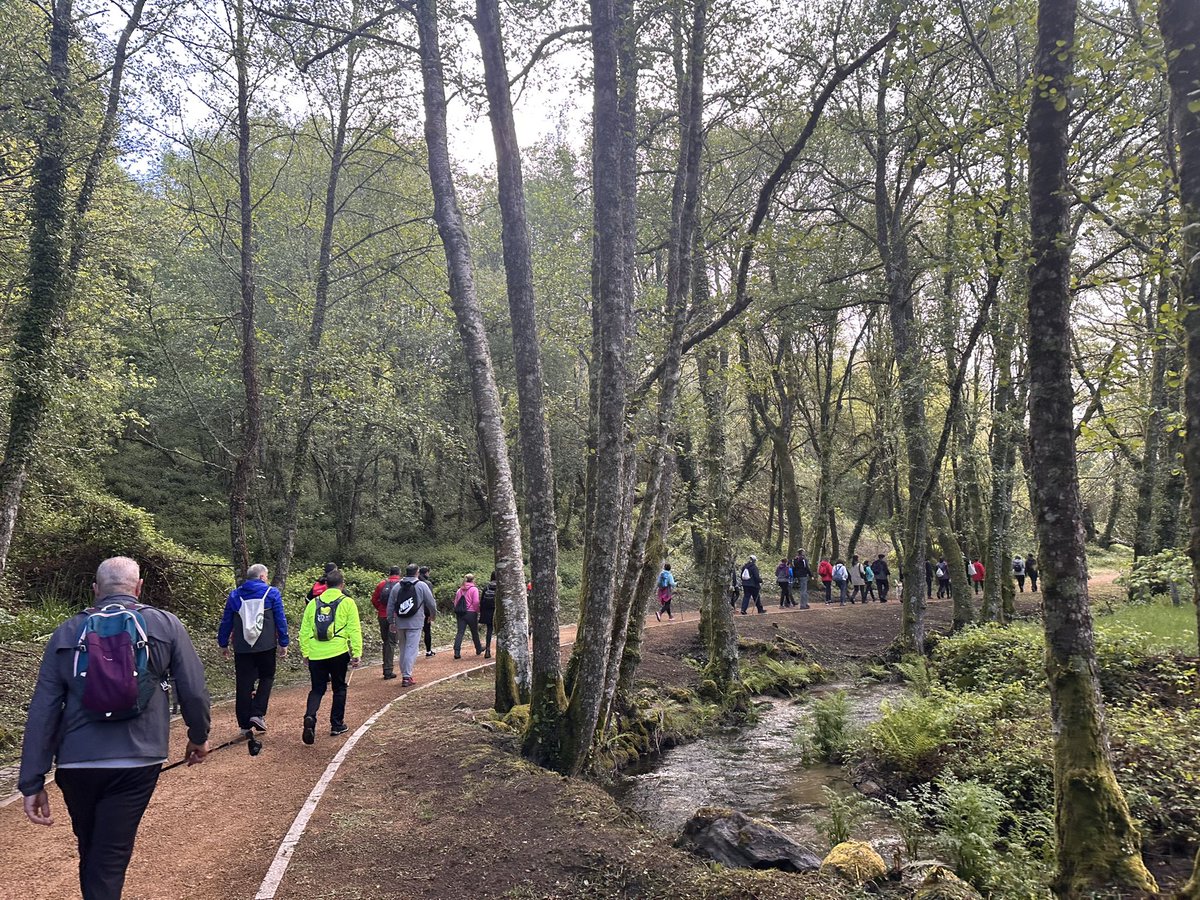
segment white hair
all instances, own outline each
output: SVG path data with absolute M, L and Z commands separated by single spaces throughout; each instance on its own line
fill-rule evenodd
M 104 560 L 97 568 L 95 576 L 95 589 L 100 597 L 116 594 L 134 594 L 140 580 L 140 568 L 136 561 L 128 557 L 119 556 Z
M 268 575 L 268 567 L 260 562 L 249 567 L 246 574 L 247 580 L 262 580 Z

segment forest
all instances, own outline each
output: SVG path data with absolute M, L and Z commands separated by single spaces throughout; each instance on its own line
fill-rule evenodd
M 718 731 L 770 722 L 768 695 L 805 709 L 792 766 L 835 765 L 858 789 L 820 802 L 835 854 L 869 820 L 885 820 L 879 890 L 917 896 L 1200 896 L 1200 221 L 1200 9 L 1193 0 L 751 0 L 474 0 L 3 0 L 0 4 L 0 314 L 3 330 L 0 490 L 0 751 L 15 756 L 44 638 L 87 603 L 98 562 L 117 553 L 139 561 L 150 602 L 179 614 L 201 652 L 214 700 L 232 688 L 213 641 L 226 593 L 262 562 L 297 622 L 310 584 L 334 560 L 361 606 L 389 566 L 431 565 L 442 641 L 465 574 L 497 583 L 496 660 L 476 684 L 473 732 L 501 761 L 600 785 Z M 498 896 L 842 896 L 843 882 L 648 868 L 634 891 L 606 858 L 570 888 L 500 880 Z M 889 606 L 824 604 L 816 564 L 880 558 L 892 569 Z M 810 560 L 813 611 L 774 609 L 777 561 Z M 756 558 L 769 615 L 744 618 L 730 601 Z M 652 633 L 664 561 L 678 580 L 677 625 Z M 950 582 L 943 602 L 925 581 L 939 564 Z M 900 874 L 930 856 L 945 864 L 912 880 Z M 1027 592 L 1024 560 L 1042 576 Z

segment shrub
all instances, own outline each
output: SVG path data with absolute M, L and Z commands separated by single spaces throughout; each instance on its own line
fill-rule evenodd
M 867 801 L 857 794 L 843 794 L 825 785 L 822 790 L 829 817 L 828 821 L 817 826 L 818 830 L 826 837 L 832 848 L 851 839 L 853 830 L 865 816 Z

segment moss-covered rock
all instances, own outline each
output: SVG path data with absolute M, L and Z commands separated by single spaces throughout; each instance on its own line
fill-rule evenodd
M 822 863 L 821 873 L 835 875 L 856 886 L 885 876 L 887 872 L 886 864 L 880 855 L 866 842 L 847 841 L 839 844 L 831 850 Z

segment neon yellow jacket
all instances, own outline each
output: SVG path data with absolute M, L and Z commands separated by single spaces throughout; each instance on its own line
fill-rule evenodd
M 302 618 L 299 640 L 302 655 L 309 659 L 329 659 L 349 652 L 352 658 L 362 658 L 362 633 L 358 609 L 354 600 L 337 588 L 330 588 L 309 602 L 305 608 Z M 335 616 L 332 635 L 329 640 L 323 641 L 316 639 L 315 620 L 317 604 L 327 605 L 340 598 Z

